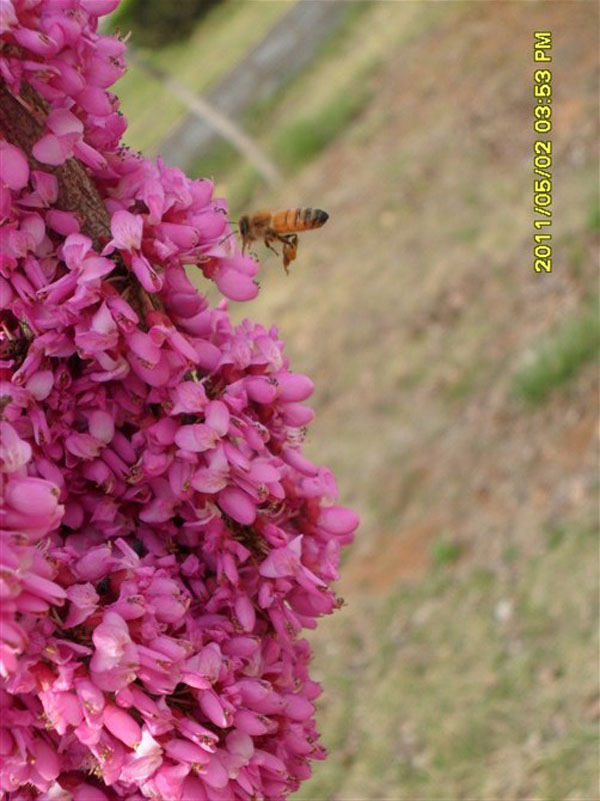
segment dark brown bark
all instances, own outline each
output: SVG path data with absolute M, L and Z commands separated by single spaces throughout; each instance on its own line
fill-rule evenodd
M 109 215 L 95 185 L 82 164 L 76 158 L 70 158 L 62 165 L 55 167 L 38 162 L 32 155 L 32 147 L 45 133 L 43 120 L 47 113 L 47 104 L 31 86 L 23 82 L 19 96 L 13 95 L 5 83 L 0 80 L 0 131 L 6 140 L 22 149 L 28 160 L 31 169 L 39 170 L 54 174 L 58 181 L 59 193 L 55 208 L 74 213 L 79 221 L 83 232 L 91 238 L 96 248 L 101 248 L 111 237 Z

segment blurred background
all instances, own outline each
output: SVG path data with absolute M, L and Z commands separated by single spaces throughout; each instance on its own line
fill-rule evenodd
M 314 378 L 316 418 L 307 441 L 308 455 L 335 470 L 343 503 L 357 508 L 363 521 L 354 546 L 346 552 L 338 590 L 348 604 L 309 636 L 315 649 L 314 674 L 324 685 L 318 720 L 329 755 L 294 801 L 394 801 L 402 799 L 597 799 L 599 795 L 598 530 L 598 133 L 598 5 L 594 2 L 357 2 L 306 0 L 127 0 L 110 22 L 123 33 L 131 28 L 135 61 L 116 89 L 130 124 L 127 143 L 214 180 L 233 217 L 256 208 L 321 207 L 331 215 L 324 229 L 302 235 L 297 261 L 286 278 L 279 259 L 259 245 L 261 294 L 250 304 L 232 305 L 233 315 L 279 326 L 293 368 Z M 533 31 L 550 30 L 553 38 L 553 273 L 533 273 Z

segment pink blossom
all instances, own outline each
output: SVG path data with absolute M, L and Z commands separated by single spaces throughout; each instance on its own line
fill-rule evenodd
M 15 146 L 5 141 L 0 141 L 0 182 L 12 190 L 19 190 L 27 185 L 29 178 L 29 166 L 26 158 L 21 150 Z M 4 11 L 0 11 L 0 27 L 2 24 L 2 19 L 5 13 Z
M 90 667 L 93 672 L 106 672 L 118 666 L 131 666 L 137 662 L 137 650 L 130 637 L 127 625 L 123 618 L 114 612 L 108 611 L 104 615 L 103 622 L 96 627 L 93 634 L 93 639 L 95 650 Z
M 266 577 L 277 578 L 290 575 L 294 575 L 301 565 L 300 561 L 302 536 L 298 536 L 285 547 L 272 550 L 260 567 L 260 574 Z
M 64 624 L 66 628 L 72 627 L 80 624 L 94 612 L 100 599 L 92 584 L 88 582 L 84 584 L 76 584 L 72 585 L 67 589 L 66 593 L 70 603 L 69 612 Z
M 63 137 L 56 136 L 55 134 L 50 133 L 45 135 L 33 145 L 32 152 L 35 158 L 42 163 L 54 166 L 58 166 L 62 164 L 73 155 L 73 147 L 75 143 L 75 135 L 67 135 Z
M 0 422 L 0 467 L 3 473 L 16 473 L 22 467 L 30 461 L 32 453 L 31 446 L 25 441 L 20 438 L 12 425 L 7 422 Z
M 31 175 L 36 197 L 44 208 L 57 201 L 58 193 L 58 181 L 54 175 L 45 172 L 34 170 Z
M 137 255 L 133 255 L 132 260 L 132 269 L 143 288 L 150 292 L 158 292 L 162 289 L 163 283 L 161 276 L 157 272 L 150 263 L 144 256 Z
M 139 215 L 135 215 L 125 210 L 116 211 L 111 220 L 111 229 L 113 236 L 110 245 L 125 251 L 130 251 L 139 250 L 141 243 L 143 227 L 143 218 Z
M 0 33 L 4 33 L 10 30 L 11 27 L 17 24 L 18 20 L 11 0 L 2 0 L 0 7 Z
M 52 208 L 48 210 L 46 217 L 46 222 L 49 227 L 58 233 L 66 236 L 76 234 L 80 229 L 80 225 L 75 214 L 71 212 L 67 212 Z
M 162 763 L 163 759 L 163 752 L 157 741 L 153 738 L 145 724 L 141 731 L 141 738 L 136 748 L 134 753 L 129 756 L 120 774 L 120 780 L 128 784 L 133 784 L 140 785 L 150 777 Z
M 191 484 L 198 492 L 214 494 L 227 487 L 229 476 L 229 464 L 223 447 L 219 446 L 213 450 L 209 456 L 209 466 L 199 468 L 191 478 Z
M 331 472 L 303 456 L 304 429 L 315 413 L 303 404 L 313 391 L 311 378 L 291 371 L 277 330 L 246 320 L 234 326 L 224 299 L 214 304 L 198 286 L 210 280 L 224 297 L 241 302 L 257 296 L 259 263 L 237 249 L 224 199 L 216 198 L 212 181 L 188 179 L 179 169 L 144 158 L 121 145 L 126 123 L 108 90 L 124 71 L 124 40 L 99 34 L 99 16 L 114 9 L 117 0 L 1 0 L 2 76 L 14 94 L 27 81 L 47 104 L 32 152 L 0 140 L 1 276 L 2 333 L 0 451 L 0 599 L 1 792 L 13 801 L 247 801 L 252 798 L 282 801 L 310 774 L 310 760 L 323 758 L 314 721 L 314 701 L 320 691 L 307 672 L 311 649 L 300 634 L 339 604 L 329 584 L 336 578 L 341 547 L 350 541 L 358 522 L 355 513 L 337 505 L 337 485 Z M 64 206 L 64 171 L 30 170 L 31 156 L 52 165 L 82 166 L 107 214 Z
M 93 410 L 88 419 L 89 433 L 97 440 L 104 444 L 109 444 L 113 438 L 115 431 L 114 418 L 107 412 L 100 410 Z
M 256 508 L 250 496 L 242 490 L 236 487 L 229 487 L 220 492 L 218 496 L 218 504 L 222 510 L 236 521 L 244 525 L 248 525 L 254 522 L 256 518 Z
M 43 479 L 31 477 L 25 477 L 8 482 L 5 488 L 4 501 L 11 510 L 22 513 L 26 513 L 33 518 L 47 518 L 52 519 L 58 508 L 59 493 L 55 485 Z
M 221 268 L 215 275 L 215 282 L 220 291 L 227 297 L 233 300 L 240 301 L 247 301 L 257 296 L 258 292 L 258 287 L 256 283 L 251 277 L 233 269 L 225 268 Z
M 351 510 L 343 507 L 335 506 L 323 508 L 320 514 L 319 521 L 323 528 L 333 534 L 343 535 L 351 533 L 357 528 L 359 521 L 357 515 Z
M 125 711 L 112 704 L 108 704 L 104 706 L 103 715 L 103 722 L 108 731 L 128 746 L 135 749 L 140 744 L 142 736 L 142 730 L 135 720 Z

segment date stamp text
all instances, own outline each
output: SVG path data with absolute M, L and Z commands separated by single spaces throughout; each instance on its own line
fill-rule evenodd
M 533 129 L 536 136 L 533 147 L 533 193 L 534 223 L 533 265 L 535 273 L 550 273 L 552 269 L 552 171 L 552 75 L 551 71 L 542 65 L 552 62 L 552 35 L 550 31 L 534 31 L 533 61 L 536 66 L 533 75 Z

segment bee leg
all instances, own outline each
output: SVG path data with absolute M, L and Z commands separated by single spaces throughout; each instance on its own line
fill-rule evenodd
M 283 249 L 283 264 L 285 272 L 289 275 L 289 265 L 291 261 L 295 260 L 297 253 L 297 243 L 298 239 L 296 235 L 291 235 L 284 240 Z
M 294 233 L 289 233 L 285 234 L 277 234 L 277 239 L 285 245 L 290 245 L 293 247 L 297 245 L 298 241 L 298 235 Z
M 298 234 L 287 234 L 280 236 L 280 240 L 284 243 L 284 247 L 286 247 L 289 252 L 297 250 L 298 242 Z
M 265 246 L 277 255 L 279 255 L 277 251 L 272 245 L 272 238 L 268 237 L 264 237 L 264 242 Z
M 288 265 L 295 257 L 295 245 L 297 242 L 297 235 L 293 234 L 281 234 L 277 233 L 275 236 L 278 241 L 282 243 L 283 266 L 286 274 L 289 274 Z
M 290 262 L 296 259 L 298 244 L 298 236 L 295 234 L 289 234 L 286 238 L 286 243 L 284 246 L 284 268 L 286 269 L 286 273 L 289 273 L 288 266 Z

